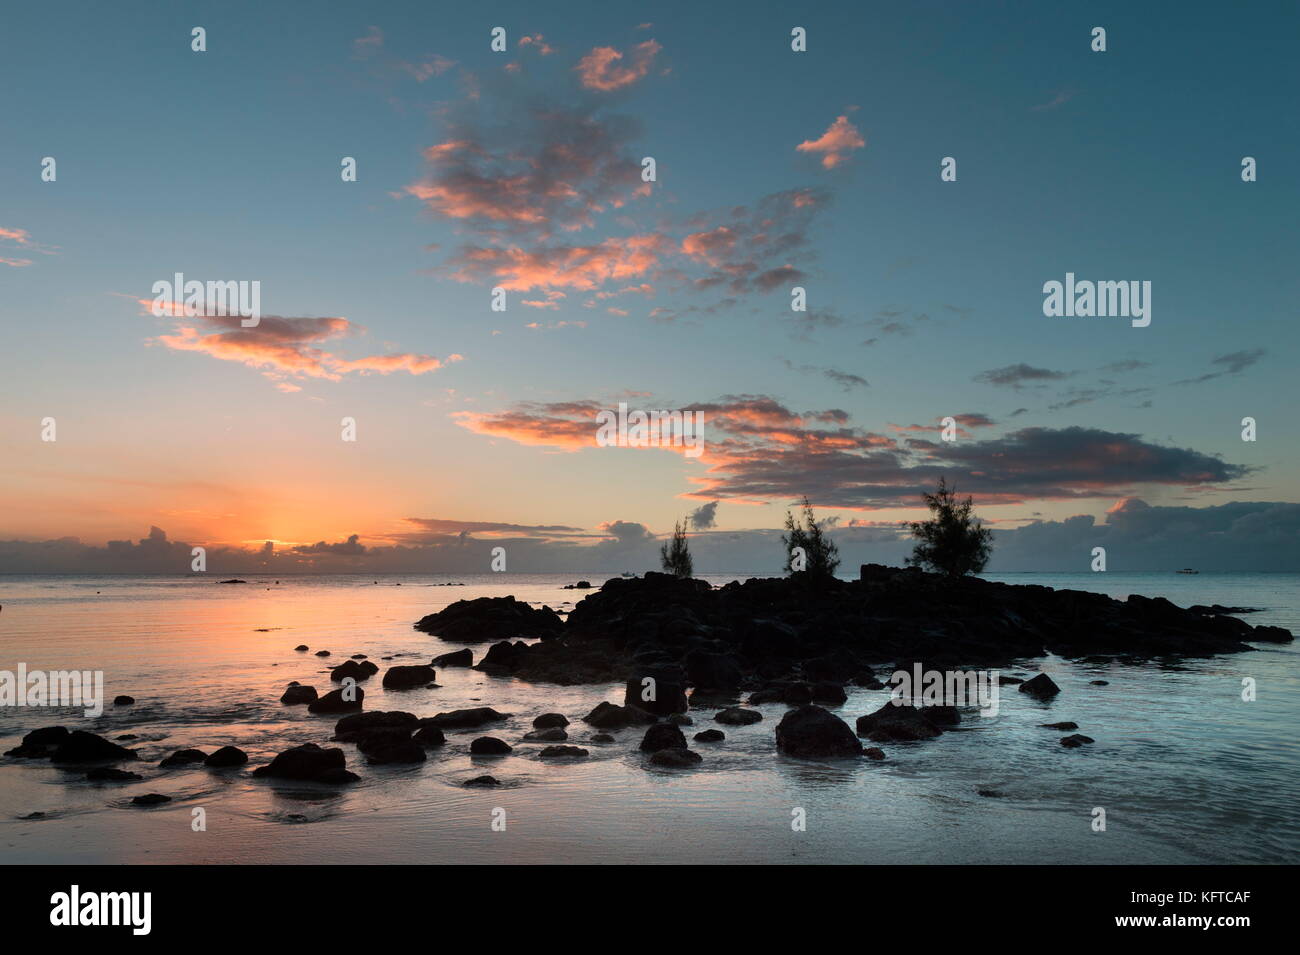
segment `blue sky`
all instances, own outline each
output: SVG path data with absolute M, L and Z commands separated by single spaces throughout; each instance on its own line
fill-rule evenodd
M 410 519 L 576 527 L 600 541 L 619 520 L 658 534 L 705 500 L 720 499 L 714 531 L 775 527 L 800 489 L 844 523 L 915 516 L 915 505 L 828 484 L 817 460 L 768 434 L 740 460 L 689 461 L 678 454 L 536 442 L 569 419 L 549 404 L 633 400 L 664 408 L 762 395 L 814 429 L 802 412 L 843 410 L 839 427 L 908 440 L 890 426 L 933 425 L 944 415 L 984 415 L 993 422 L 962 437 L 983 450 L 960 465 L 912 450 L 918 480 L 945 465 L 1003 525 L 1105 512 L 1129 496 L 1169 507 L 1300 500 L 1292 404 L 1297 284 L 1294 5 L 914 4 L 888 9 L 842 4 L 579 5 L 387 3 L 325 11 L 315 4 L 50 4 L 10 8 L 0 47 L 9 99 L 0 121 L 0 227 L 21 236 L 1 243 L 0 288 L 6 340 L 0 443 L 10 464 L 0 538 L 137 539 L 155 524 L 177 538 L 225 543 L 412 540 Z M 583 227 L 516 230 L 423 202 L 408 190 L 443 174 L 423 151 L 474 130 L 484 172 L 537 146 L 539 114 L 577 116 L 611 134 L 613 159 L 657 158 L 653 193 L 603 210 Z M 150 315 L 136 302 L 177 270 L 199 279 L 260 279 L 264 313 L 295 318 L 346 317 L 350 334 L 330 345 L 349 360 L 378 354 L 434 356 L 445 364 L 430 373 L 346 373 L 333 380 L 167 346 L 175 321 Z M 735 221 L 731 211 L 798 189 L 821 196 L 788 254 L 759 265 L 797 268 L 818 323 L 811 327 L 789 311 L 789 288 L 694 288 L 707 265 L 682 253 L 683 237 Z M 491 279 L 456 280 L 452 264 L 461 247 L 537 249 L 659 236 L 654 265 L 631 280 L 566 291 L 551 309 L 526 308 L 545 291 L 512 292 L 505 314 L 488 310 Z M 1002 442 L 1068 460 L 1071 428 L 1134 437 L 1119 458 L 1176 448 L 1166 467 L 1103 466 L 1096 481 L 981 483 Z M 1066 275 L 1153 283 L 1152 323 L 1044 317 L 1041 286 Z M 584 85 L 583 58 L 612 47 L 626 68 L 653 41 L 643 74 L 611 90 Z M 798 144 L 821 138 L 841 116 L 866 141 L 829 168 Z M 979 374 L 1022 365 L 1051 375 L 999 385 Z M 755 482 L 753 458 L 778 451 L 783 480 Z M 1202 481 L 1177 479 L 1205 464 L 1202 455 L 1238 468 Z M 363 435 L 354 448 L 338 442 L 339 417 L 356 416 Z M 37 421 L 58 418 L 58 447 L 39 444 Z M 1012 437 L 1026 427 L 1051 432 L 1050 450 Z M 594 301 L 594 294 L 644 282 L 655 290 Z M 341 157 L 358 159 L 359 182 L 340 181 Z M 57 158 L 58 182 L 39 181 L 41 157 Z M 791 26 L 807 28 L 808 52 L 790 51 Z M 507 29 L 508 53 L 489 50 L 491 27 Z M 1258 159 L 1258 182 L 1240 181 L 1242 156 Z M 1239 440 L 1245 415 L 1261 423 L 1257 443 Z M 942 157 L 957 158 L 958 181 L 939 181 Z M 190 51 L 191 27 L 207 29 L 207 52 Z M 1093 26 L 1107 29 L 1107 52 L 1089 49 Z

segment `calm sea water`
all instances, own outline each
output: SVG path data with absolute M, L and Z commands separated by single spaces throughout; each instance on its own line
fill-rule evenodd
M 706 758 L 691 772 L 647 769 L 637 749 L 639 730 L 619 731 L 615 745 L 585 744 L 593 731 L 578 719 L 602 699 L 621 700 L 622 686 L 554 687 L 458 669 L 439 670 L 440 688 L 385 692 L 372 678 L 365 708 L 406 710 L 421 715 L 482 704 L 515 714 L 508 724 L 454 734 L 419 767 L 369 767 L 348 743 L 342 745 L 361 782 L 340 790 L 196 770 L 159 771 L 155 762 L 181 747 L 241 746 L 257 766 L 293 744 L 328 741 L 334 720 L 277 703 L 289 680 L 330 687 L 323 661 L 291 648 L 331 649 L 334 664 L 355 653 L 433 655 L 460 647 L 411 630 L 413 621 L 459 598 L 506 594 L 564 609 L 584 594 L 561 589 L 574 576 L 497 576 L 254 578 L 241 587 L 195 578 L 0 577 L 0 668 L 104 670 L 107 697 L 129 693 L 139 702 L 90 720 L 73 710 L 0 709 L 0 748 L 9 749 L 32 727 L 59 724 L 107 735 L 137 734 L 144 782 L 96 785 L 45 762 L 0 761 L 0 863 L 89 863 L 829 862 L 842 863 L 1295 863 L 1300 857 L 1300 669 L 1295 645 L 1168 666 L 1077 665 L 1055 658 L 1025 661 L 1011 673 L 1048 672 L 1063 692 L 1045 705 L 1005 687 L 997 717 L 969 716 L 957 731 L 923 743 L 886 745 L 887 761 L 797 761 L 775 754 L 773 730 L 785 707 L 764 705 L 762 723 L 726 728 L 725 744 L 690 744 Z M 1247 620 L 1300 631 L 1300 595 L 1294 575 L 1108 575 L 1019 574 L 993 578 L 1109 593 L 1163 595 L 1181 605 L 1217 603 L 1267 608 Z M 591 749 L 585 761 L 540 761 L 537 744 L 519 744 L 507 758 L 470 757 L 467 743 L 486 732 L 516 744 L 537 714 L 550 710 L 570 717 L 570 742 Z M 885 702 L 888 692 L 853 689 L 838 713 L 850 723 Z M 1075 721 L 1095 745 L 1067 751 L 1040 722 Z M 133 807 L 129 798 L 146 791 L 169 794 L 175 801 L 153 810 Z M 507 783 L 499 790 L 463 789 L 464 780 L 487 772 Z M 692 710 L 696 731 L 715 725 L 710 710 Z M 191 830 L 193 808 L 206 809 L 207 831 Z M 1240 700 L 1245 677 L 1257 681 L 1257 701 Z M 806 810 L 807 831 L 792 831 L 793 809 Z M 1107 831 L 1092 831 L 1096 807 L 1106 809 Z M 505 810 L 505 831 L 492 829 L 495 810 Z

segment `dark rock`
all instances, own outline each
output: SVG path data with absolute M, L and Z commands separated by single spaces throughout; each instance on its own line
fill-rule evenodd
M 650 726 L 647 730 L 640 745 L 641 750 L 647 752 L 655 752 L 659 750 L 673 748 L 686 749 L 687 745 L 684 735 L 678 727 L 664 722 Z
M 349 659 L 331 670 L 330 680 L 334 682 L 340 682 L 348 678 L 358 681 L 366 680 L 380 669 L 373 663 L 367 660 L 359 662 L 353 659 Z
M 535 730 L 524 735 L 522 740 L 533 742 L 561 742 L 567 740 L 568 737 L 566 731 L 558 727 L 554 727 L 546 729 Z
M 624 706 L 631 706 L 658 716 L 665 716 L 672 713 L 686 711 L 688 707 L 685 683 L 673 671 L 663 670 L 650 670 L 628 679 L 625 685 Z M 653 684 L 646 683 L 647 680 L 654 680 Z M 653 699 L 645 699 L 649 694 Z
M 331 652 L 327 650 L 316 651 L 315 655 L 322 658 L 331 656 Z
M 345 713 L 359 711 L 363 708 L 364 691 L 359 685 L 332 690 L 307 706 L 311 713 L 328 714 Z M 349 689 L 354 697 L 352 701 L 345 699 L 344 695 Z
M 166 795 L 154 793 L 150 793 L 136 796 L 132 799 L 132 804 L 143 806 L 149 806 L 161 804 L 172 801 L 172 797 Z
M 586 723 L 601 729 L 616 729 L 631 725 L 642 725 L 655 722 L 655 716 L 633 706 L 618 706 L 607 701 L 599 704 L 583 719 Z
M 217 749 L 204 760 L 205 767 L 216 769 L 227 768 L 243 765 L 248 762 L 248 756 L 244 751 L 236 747 L 228 745 Z
M 1069 748 L 1076 748 L 1084 744 L 1091 744 L 1095 742 L 1094 738 L 1079 734 L 1075 734 L 1060 739 L 1060 745 Z
M 443 667 L 471 667 L 473 663 L 473 653 L 468 647 L 463 649 L 442 654 L 433 658 L 430 665 L 436 668 Z
M 859 717 L 856 726 L 858 735 L 874 741 L 912 741 L 933 738 L 942 734 L 944 726 L 956 724 L 960 719 L 955 706 L 926 706 L 898 705 L 892 699 L 873 713 Z
M 715 729 L 709 729 L 700 732 L 694 735 L 694 740 L 698 742 L 719 742 L 725 740 L 725 735 L 722 731 Z
M 649 758 L 650 763 L 657 766 L 676 768 L 687 768 L 702 762 L 702 756 L 684 747 L 680 748 L 661 749 L 652 753 Z
M 504 741 L 498 738 L 486 736 L 474 739 L 470 746 L 470 753 L 474 755 L 504 755 L 512 752 L 512 747 Z
M 134 750 L 127 749 L 93 733 L 78 730 L 70 732 L 55 749 L 52 756 L 53 762 L 66 763 L 118 761 L 123 760 L 134 760 L 139 757 Z
M 494 787 L 502 785 L 498 780 L 490 775 L 482 775 L 465 781 L 463 785 L 467 787 Z
M 568 745 L 557 745 L 544 747 L 538 755 L 542 758 L 579 757 L 585 757 L 589 755 L 589 751 L 579 747 Z
M 421 720 L 422 725 L 428 725 L 444 728 L 474 728 L 490 722 L 499 721 L 509 718 L 511 714 L 505 713 L 500 713 L 489 707 L 477 707 L 440 713 L 435 716 Z
M 309 650 L 309 647 L 306 645 L 300 644 L 293 649 L 297 652 L 305 652 Z
M 19 746 L 6 752 L 4 755 L 19 758 L 47 758 L 51 756 L 57 747 L 69 737 L 69 732 L 65 727 L 59 726 L 41 728 L 31 731 L 24 736 Z
M 308 686 L 292 683 L 287 687 L 280 699 L 281 703 L 287 705 L 303 705 L 315 702 L 318 698 L 317 690 L 312 686 Z
M 1078 724 L 1074 722 L 1065 721 L 1055 723 L 1039 724 L 1039 727 L 1065 731 L 1078 729 Z
M 1099 686 L 1105 686 L 1109 685 L 1109 681 L 1103 680 L 1093 680 L 1095 681 L 1090 681 L 1090 685 Z
M 686 726 L 693 725 L 694 721 L 691 717 L 683 713 L 673 713 L 668 715 L 665 719 L 669 724 L 680 726 Z
M 422 725 L 413 734 L 412 739 L 427 747 L 431 747 L 444 745 L 446 741 L 445 735 L 441 729 L 433 725 Z
M 1003 794 L 998 791 L 990 789 L 978 789 L 977 794 L 983 797 L 994 798 L 1000 798 Z
M 535 729 L 544 729 L 557 727 L 562 728 L 570 724 L 566 717 L 558 713 L 546 713 L 540 715 L 534 719 L 532 724 Z
M 999 675 L 998 680 L 999 686 L 1007 686 L 1024 684 L 1025 680 L 1013 676 Z
M 885 759 L 885 755 L 884 751 L 877 747 L 869 747 L 863 749 L 863 755 L 869 759 L 875 761 L 880 761 Z
M 552 610 L 545 607 L 536 609 L 512 596 L 458 600 L 442 611 L 425 616 L 414 625 L 416 629 L 439 636 L 445 640 L 469 643 L 555 636 L 563 629 L 563 620 Z
M 98 767 L 87 772 L 86 779 L 93 782 L 129 782 L 142 780 L 143 776 L 135 773 L 107 767 Z
M 615 738 L 611 735 L 606 733 L 598 733 L 591 736 L 591 741 L 595 743 L 611 743 L 615 742 Z
M 132 705 L 136 702 L 134 697 L 127 695 L 117 695 L 113 701 L 114 705 Z
M 419 743 L 408 737 L 403 739 L 392 739 L 370 738 L 362 741 L 357 747 L 371 765 L 397 764 L 407 764 L 424 762 L 427 758 L 424 747 Z
M 1047 674 L 1041 673 L 1019 686 L 1019 692 L 1026 693 L 1040 700 L 1046 700 L 1052 698 L 1060 692 L 1060 688 L 1051 679 Z
M 749 725 L 762 720 L 762 714 L 758 711 L 753 709 L 740 707 L 731 707 L 718 712 L 714 717 L 715 721 L 728 725 Z
M 208 755 L 201 750 L 190 748 L 176 751 L 159 762 L 159 768 L 169 768 L 205 762 Z
M 411 665 L 409 666 L 392 666 L 384 674 L 382 684 L 386 689 L 405 689 L 425 686 L 435 681 L 436 671 L 429 665 Z
M 847 702 L 847 695 L 842 685 L 833 682 L 821 681 L 811 685 L 811 696 L 813 702 L 830 705 L 840 705 Z
M 743 669 L 734 655 L 710 652 L 702 650 L 691 650 L 684 659 L 688 682 L 698 689 L 734 689 L 740 686 L 744 677 Z
M 345 782 L 355 780 L 356 776 L 346 771 L 346 758 L 342 749 L 336 748 L 324 749 L 312 742 L 285 751 L 275 756 L 270 764 L 258 768 L 253 771 L 254 776 L 318 782 Z
M 861 756 L 862 747 L 853 732 L 845 722 L 819 706 L 808 704 L 791 710 L 786 713 L 776 728 L 776 741 L 778 750 L 788 755 L 799 757 L 836 757 Z
M 334 740 L 340 742 L 358 742 L 369 737 L 385 735 L 391 738 L 408 738 L 413 730 L 419 725 L 419 720 L 413 714 L 402 711 L 374 711 L 352 714 L 341 718 L 335 725 Z

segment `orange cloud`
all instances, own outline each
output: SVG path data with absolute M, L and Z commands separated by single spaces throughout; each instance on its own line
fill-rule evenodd
M 524 249 L 516 247 L 507 248 L 467 247 L 450 261 L 455 270 L 450 274 L 456 281 L 473 282 L 489 279 L 497 286 L 512 291 L 564 288 L 592 291 L 607 281 L 628 281 L 639 277 L 656 267 L 670 242 L 661 235 L 649 234 L 619 238 L 610 238 L 594 245 Z
M 631 47 L 629 58 L 624 64 L 624 55 L 613 47 L 597 47 L 580 60 L 575 70 L 579 72 L 582 85 L 591 90 L 610 91 L 628 86 L 645 76 L 651 68 L 654 58 L 663 47 L 652 39 Z
M 819 139 L 804 141 L 796 147 L 797 151 L 823 154 L 821 161 L 824 168 L 830 169 L 846 160 L 848 151 L 865 147 L 865 140 L 857 128 L 851 123 L 846 115 L 840 115 Z

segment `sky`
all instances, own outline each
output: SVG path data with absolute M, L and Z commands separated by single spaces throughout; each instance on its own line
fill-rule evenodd
M 192 545 L 208 548 L 215 571 L 486 571 L 492 546 L 506 546 L 513 570 L 646 570 L 676 520 L 688 519 L 701 572 L 777 572 L 784 513 L 806 494 L 848 560 L 901 561 L 909 549 L 898 523 L 923 516 L 920 494 L 945 476 L 997 533 L 992 570 L 1085 569 L 1100 544 L 1116 569 L 1300 570 L 1300 452 L 1294 415 L 1297 276 L 1296 4 L 1215 5 L 1048 4 L 479 4 L 139 3 L 126 8 L 56 2 L 7 8 L 0 57 L 7 96 L 0 137 L 0 572 L 187 572 Z M 705 449 L 599 446 L 594 417 L 618 407 L 702 411 Z M 1044 315 L 1044 283 L 1078 280 L 1150 282 L 1150 320 Z M 260 282 L 261 323 L 153 307 L 154 283 L 180 273 L 193 280 Z M 1242 181 L 1243 156 L 1255 159 L 1255 181 Z

